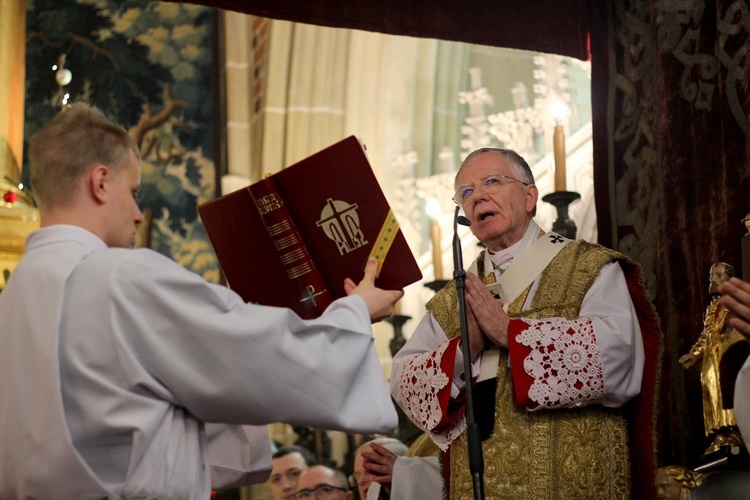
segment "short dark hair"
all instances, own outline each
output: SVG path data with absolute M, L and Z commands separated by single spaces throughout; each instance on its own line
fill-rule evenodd
M 308 449 L 304 447 L 297 445 L 286 445 L 281 447 L 272 455 L 272 459 L 280 458 L 287 455 L 295 452 L 300 454 L 307 465 L 309 467 L 313 466 L 317 464 L 314 454 Z

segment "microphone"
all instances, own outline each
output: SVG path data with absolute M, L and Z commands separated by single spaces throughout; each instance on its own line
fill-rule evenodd
M 463 261 L 462 256 L 461 241 L 458 234 L 458 224 L 468 227 L 472 224 L 469 219 L 463 215 L 459 215 L 460 206 L 456 206 L 454 214 L 453 235 L 452 245 L 454 266 L 454 278 L 458 279 L 458 285 L 463 286 L 465 278 L 465 273 L 463 269 Z
M 458 224 L 468 227 L 472 224 L 471 223 L 468 218 L 464 217 L 466 216 L 458 215 L 456 219 Z
M 469 337 L 466 304 L 466 273 L 463 268 L 463 264 L 460 239 L 458 235 L 457 224 L 470 226 L 471 222 L 466 217 L 458 215 L 460 207 L 456 205 L 454 216 L 453 254 L 454 266 L 454 281 L 456 289 L 462 344 L 464 367 L 471 366 L 470 344 Z M 469 464 L 473 482 L 474 500 L 484 500 L 484 485 L 483 480 L 484 466 L 480 432 L 474 412 L 474 389 L 472 383 L 467 383 L 465 387 L 467 432 Z

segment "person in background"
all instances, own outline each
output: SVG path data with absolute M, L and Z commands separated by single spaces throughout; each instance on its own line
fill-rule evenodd
M 340 471 L 326 466 L 318 465 L 310 468 L 301 474 L 297 483 L 294 498 L 298 500 L 353 500 L 354 496 L 350 490 L 345 475 Z
M 144 220 L 137 202 L 141 182 L 139 149 L 131 137 L 93 107 L 80 103 L 67 107 L 31 138 L 29 149 L 31 182 L 39 209 L 42 227 L 27 238 L 26 252 L 0 296 L 0 315 L 3 319 L 0 352 L 0 497 L 60 499 L 139 498 L 208 499 L 212 488 L 226 488 L 267 480 L 271 465 L 268 433 L 260 426 L 272 422 L 360 433 L 388 433 L 396 427 L 398 418 L 383 380 L 370 323 L 388 317 L 403 292 L 378 289 L 373 285 L 378 263 L 371 258 L 358 285 L 349 278 L 343 283 L 348 296 L 337 300 L 316 320 L 303 320 L 289 309 L 247 304 L 228 287 L 212 284 L 151 249 L 131 249 L 137 226 Z
M 365 467 L 366 455 L 374 453 L 379 456 L 382 456 L 384 461 L 392 469 L 393 463 L 398 456 L 402 456 L 407 452 L 408 448 L 406 445 L 397 439 L 388 437 L 378 437 L 359 446 L 355 452 L 354 460 L 353 473 L 350 479 L 350 485 L 358 489 L 360 499 L 364 500 L 368 498 L 385 499 L 389 499 L 390 486 L 391 480 L 389 477 L 381 478 L 379 483 L 373 483 L 373 476 Z M 377 490 L 371 495 L 370 489 Z
M 720 303 L 729 310 L 730 316 L 728 320 L 729 324 L 743 335 L 747 341 L 750 341 L 750 282 L 734 277 L 719 286 L 718 290 L 721 295 Z M 736 378 L 734 393 L 734 413 L 736 422 L 747 448 L 750 449 L 750 356 L 741 367 Z
M 292 500 L 294 497 L 295 487 L 300 475 L 310 467 L 316 464 L 315 458 L 310 450 L 301 446 L 293 445 L 288 445 L 279 448 L 272 456 L 273 466 L 269 480 L 273 496 L 273 500 Z
M 416 425 L 428 433 L 443 452 L 444 496 L 454 499 L 471 498 L 474 484 L 468 461 L 465 413 L 467 381 L 476 383 L 474 400 L 485 465 L 484 490 L 498 496 L 513 498 L 542 498 L 553 493 L 562 498 L 653 498 L 655 464 L 653 422 L 660 338 L 656 315 L 640 281 L 638 266 L 624 255 L 598 245 L 543 231 L 534 220 L 538 193 L 530 166 L 513 150 L 482 148 L 468 155 L 456 174 L 454 201 L 461 206 L 473 233 L 486 247 L 466 273 L 466 297 L 469 346 L 462 346 L 456 285 L 453 280 L 427 303 L 427 314 L 394 359 L 390 393 Z M 469 347 L 472 366 L 464 367 L 462 348 Z
M 361 465 L 369 476 L 371 483 L 367 493 L 367 500 L 386 499 L 408 499 L 441 498 L 442 482 L 437 448 L 425 433 L 412 444 L 403 457 L 376 442 L 371 442 L 369 447 L 362 450 L 361 455 L 363 460 Z

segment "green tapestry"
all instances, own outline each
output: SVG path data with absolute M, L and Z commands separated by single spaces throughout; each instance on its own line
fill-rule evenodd
M 142 186 L 144 222 L 137 239 L 138 245 L 152 248 L 211 281 L 218 282 L 220 277 L 218 264 L 196 211 L 196 205 L 215 196 L 213 71 L 214 10 L 198 6 L 140 0 L 28 0 L 27 8 L 25 139 L 29 137 L 56 114 L 66 102 L 85 101 L 98 107 L 113 120 L 125 128 L 138 143 L 142 154 Z

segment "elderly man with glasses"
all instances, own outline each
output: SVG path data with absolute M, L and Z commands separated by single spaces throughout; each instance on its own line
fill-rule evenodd
M 586 241 L 574 241 L 543 230 L 533 221 L 538 195 L 531 169 L 523 158 L 511 150 L 484 148 L 469 154 L 456 175 L 454 201 L 461 206 L 473 233 L 486 248 L 468 270 L 466 278 L 466 304 L 472 384 L 476 384 L 474 403 L 481 434 L 485 468 L 484 484 L 488 497 L 537 498 L 652 498 L 654 494 L 654 440 L 652 424 L 659 342 L 657 318 L 640 282 L 638 266 L 625 255 Z M 468 461 L 465 417 L 465 382 L 456 286 L 452 281 L 427 303 L 427 314 L 394 360 L 390 392 L 411 419 L 431 436 L 444 453 L 443 470 L 447 498 L 471 498 L 474 483 Z
M 355 497 L 348 487 L 347 479 L 343 472 L 325 466 L 319 465 L 311 467 L 300 475 L 295 491 L 294 498 L 297 500 L 351 500 Z

